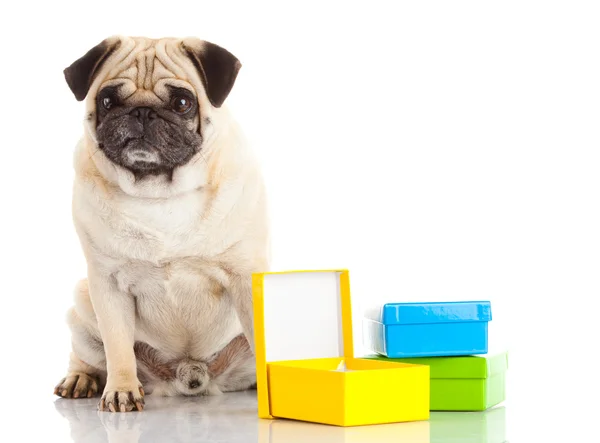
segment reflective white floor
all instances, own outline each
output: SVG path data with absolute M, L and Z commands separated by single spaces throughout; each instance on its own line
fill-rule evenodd
M 76 443 L 98 443 L 102 442 L 119 443 L 163 442 L 233 442 L 284 443 L 307 442 L 322 443 L 350 442 L 473 443 L 504 443 L 506 439 L 506 407 L 502 406 L 480 413 L 432 413 L 430 421 L 398 424 L 345 428 L 312 424 L 283 420 L 261 420 L 257 418 L 255 390 L 214 397 L 192 398 L 164 398 L 148 396 L 146 410 L 141 413 L 116 414 L 96 411 L 97 399 L 64 400 L 58 398 L 54 403 L 57 421 L 61 417 L 68 422 L 71 440 Z

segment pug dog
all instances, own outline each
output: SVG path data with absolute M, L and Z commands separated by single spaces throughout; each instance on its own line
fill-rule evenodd
M 72 334 L 72 350 L 66 376 L 55 386 L 55 395 L 67 398 L 86 398 L 102 393 L 98 409 L 119 412 L 143 409 L 145 392 L 160 395 L 198 395 L 250 389 L 255 386 L 251 274 L 269 269 L 269 234 L 265 188 L 258 163 L 239 127 L 225 105 L 242 64 L 231 52 L 213 43 L 195 38 L 151 38 L 112 36 L 98 44 L 64 70 L 65 80 L 77 100 L 85 102 L 84 133 L 74 152 L 73 221 L 87 264 L 87 278 L 77 284 L 73 305 L 66 318 Z

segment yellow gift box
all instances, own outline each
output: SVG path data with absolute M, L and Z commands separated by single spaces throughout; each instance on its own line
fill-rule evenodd
M 429 366 L 354 358 L 349 274 L 347 270 L 300 271 L 253 274 L 253 290 L 258 412 L 260 418 L 284 418 L 340 426 L 351 426 L 428 420 L 429 416 Z

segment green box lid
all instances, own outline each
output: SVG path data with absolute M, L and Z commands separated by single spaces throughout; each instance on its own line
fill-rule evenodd
M 404 363 L 425 365 L 430 366 L 430 378 L 435 379 L 484 379 L 506 371 L 508 367 L 508 355 L 506 351 L 501 353 L 475 356 L 428 357 L 426 358 L 389 358 L 379 355 L 368 355 L 360 358 Z

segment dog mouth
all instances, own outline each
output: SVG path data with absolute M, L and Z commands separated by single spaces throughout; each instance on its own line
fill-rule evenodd
M 147 133 L 140 133 L 140 131 L 130 131 L 128 135 L 125 130 L 101 126 L 99 130 L 98 147 L 112 163 L 119 167 L 123 168 L 134 174 L 136 180 L 140 180 L 148 176 L 155 176 L 164 175 L 171 180 L 175 169 L 184 165 L 200 150 L 201 139 L 198 135 L 186 132 L 181 134 L 173 134 L 169 133 L 169 127 Z
M 124 146 L 121 152 L 121 160 L 123 164 L 129 167 L 137 169 L 153 169 L 161 165 L 162 162 L 159 150 L 142 138 L 131 138 L 125 142 Z

